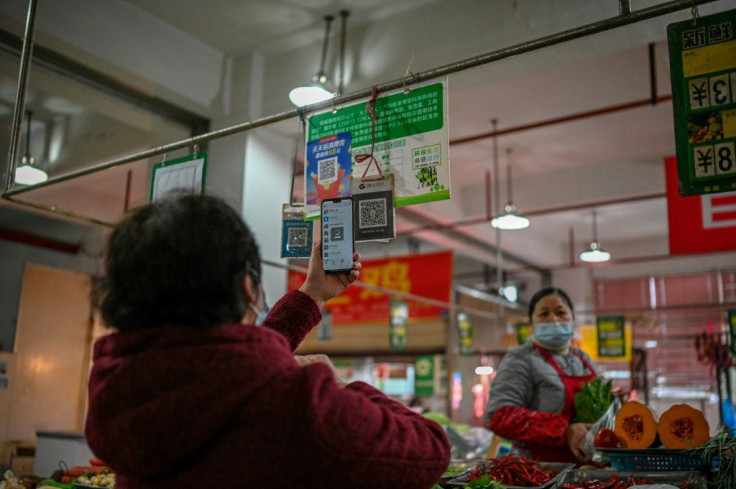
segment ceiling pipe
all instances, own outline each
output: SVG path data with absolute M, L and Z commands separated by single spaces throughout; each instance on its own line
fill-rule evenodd
M 685 255 L 673 255 L 667 254 L 653 255 L 649 255 L 627 258 L 612 259 L 607 262 L 601 263 L 589 263 L 577 262 L 573 265 L 565 264 L 547 266 L 546 269 L 551 272 L 579 268 L 591 268 L 608 267 L 614 265 L 625 265 L 677 259 L 680 258 L 686 259 L 701 256 L 712 256 L 714 252 L 704 252 L 702 253 L 693 253 Z M 527 267 L 522 267 L 511 270 L 515 273 L 526 271 L 536 271 L 535 269 Z M 721 252 L 726 254 L 731 252 Z
M 472 136 L 463 137 L 450 140 L 450 145 L 459 145 L 473 142 L 484 139 L 526 131 L 578 120 L 644 107 L 672 100 L 672 95 L 665 95 L 657 97 L 654 104 L 652 98 L 642 99 L 627 103 L 600 108 L 536 122 L 507 128 L 499 130 L 494 130 Z
M 650 79 L 650 91 L 651 97 L 650 101 L 651 105 L 656 105 L 658 101 L 657 79 L 656 74 L 656 61 L 655 44 L 651 42 L 648 46 L 648 55 Z
M 424 223 L 411 231 L 425 230 L 426 231 L 449 229 L 456 227 L 452 224 L 446 225 L 442 224 L 407 207 L 402 207 L 402 217 L 408 220 L 421 223 Z M 467 234 L 462 232 L 455 232 L 452 237 L 457 241 L 463 243 L 488 253 L 495 254 L 497 250 L 496 246 L 482 239 Z M 504 255 L 507 259 L 519 264 L 523 265 L 528 269 L 533 270 L 542 274 L 548 274 L 547 268 L 533 263 L 526 259 L 511 252 L 505 251 Z M 397 232 L 397 235 L 414 234 L 412 233 L 403 233 Z
M 20 232 L 3 228 L 0 228 L 0 240 L 10 241 L 60 252 L 72 254 L 78 254 L 82 247 L 78 244 L 69 243 L 44 237 L 33 234 Z
M 344 80 L 344 69 L 345 59 L 347 19 L 350 13 L 348 10 L 340 10 L 341 22 L 340 45 L 339 74 L 337 90 L 337 96 L 343 96 Z
M 662 198 L 666 198 L 667 194 L 663 192 L 611 199 L 605 199 L 568 205 L 543 208 L 525 211 L 525 216 L 534 216 L 547 214 L 585 210 L 590 208 L 649 200 Z M 421 231 L 438 230 L 451 230 L 460 227 L 470 226 L 483 223 L 488 221 L 487 216 L 480 216 L 447 224 L 437 223 L 429 224 L 397 232 L 397 235 L 410 235 Z M 396 210 L 403 216 L 406 208 L 400 208 Z

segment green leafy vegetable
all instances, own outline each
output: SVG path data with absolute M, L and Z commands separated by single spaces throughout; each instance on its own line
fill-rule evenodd
M 707 467 L 717 467 L 712 476 L 713 480 L 709 483 L 709 487 L 720 488 L 731 488 L 736 487 L 736 444 L 736 438 L 733 433 L 726 427 L 722 427 L 720 431 L 703 445 L 687 450 L 688 454 L 699 457 L 704 462 Z
M 613 399 L 611 394 L 612 388 L 612 380 L 604 380 L 600 376 L 588 382 L 581 383 L 581 391 L 577 392 L 574 397 L 575 415 L 574 422 L 594 423 L 604 414 L 609 407 Z
M 470 481 L 465 487 L 468 489 L 505 489 L 505 486 L 494 480 L 491 480 L 487 473 L 478 479 Z
M 443 474 L 443 477 L 454 477 L 459 475 L 467 470 L 467 466 L 464 464 L 450 464 L 447 468 Z

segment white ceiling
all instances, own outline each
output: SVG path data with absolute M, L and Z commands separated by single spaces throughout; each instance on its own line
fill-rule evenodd
M 178 0 L 175 6 L 164 0 L 111 1 L 130 16 L 149 16 L 220 53 L 225 60 L 258 54 L 264 58 L 267 84 L 262 116 L 290 109 L 283 88 L 316 72 L 325 14 L 335 14 L 330 61 L 333 74 L 340 10 L 349 9 L 347 57 L 350 64 L 347 92 L 400 77 L 415 52 L 413 71 L 420 71 L 617 15 L 619 2 L 611 0 L 456 0 L 249 0 Z M 663 158 L 674 153 L 672 106 L 665 102 L 498 136 L 502 176 L 509 161 L 513 169 L 514 201 L 521 212 L 531 214 L 533 224 L 528 230 L 502 233 L 502 248 L 539 268 L 562 269 L 570 265 L 570 245 L 576 255 L 591 238 L 591 211 L 596 208 L 600 242 L 619 260 L 637 261 L 669 254 Z M 689 17 L 689 10 L 450 75 L 449 79 L 450 141 L 490 132 L 492 117 L 503 130 L 650 98 L 649 43 L 654 43 L 657 95 L 670 94 L 665 25 Z M 485 174 L 492 169 L 492 138 L 451 145 L 452 200 L 416 206 L 399 213 L 398 231 L 405 234 L 428 222 L 450 224 L 481 218 L 486 214 Z M 122 215 L 120 191 L 125 170 L 94 179 L 92 199 L 83 191 L 91 185 L 81 181 L 65 183 L 40 191 L 35 198 L 50 203 L 62 201 L 82 212 L 91 209 L 106 218 Z M 90 145 L 90 127 L 123 140 L 114 155 L 169 141 L 179 133 L 133 111 L 122 121 L 114 107 L 85 125 Z M 436 245 L 450 247 L 483 262 L 496 263 L 491 247 L 497 239 L 487 222 L 455 228 L 452 232 L 423 231 L 413 234 Z M 0 10 L 0 27 L 17 30 L 22 24 L 23 0 L 8 0 Z M 37 107 L 54 94 L 54 83 L 38 75 L 28 104 Z M 99 112 L 100 103 L 93 94 L 73 92 L 69 98 L 89 113 Z M 202 115 L 232 122 L 247 120 L 212 104 Z M 134 203 L 145 200 L 146 165 L 136 171 Z M 272 126 L 291 145 L 297 133 L 292 120 Z M 12 70 L 3 69 L 0 87 L 7 108 L 13 79 Z M 70 136 L 69 154 L 75 154 L 58 171 L 68 170 L 84 159 Z M 68 46 L 59 37 L 42 31 L 38 38 L 49 48 Z M 701 15 L 734 7 L 724 0 L 700 7 Z M 106 58 L 94 68 L 118 74 L 126 72 Z M 70 51 L 93 63 L 95 48 L 86 53 L 78 44 Z M 167 86 L 141 84 L 148 91 L 166 95 Z M 53 104 L 44 106 L 47 120 L 54 120 Z M 634 10 L 662 2 L 632 2 Z M 717 259 L 734 264 L 736 257 L 730 254 Z M 504 264 L 512 269 L 523 266 L 507 259 Z M 629 202 L 625 200 L 648 195 L 661 196 Z M 143 128 L 144 138 L 134 131 L 124 136 L 132 128 Z M 505 202 L 505 180 L 502 184 L 501 201 Z M 125 81 L 133 83 L 141 78 L 133 75 Z M 85 163 L 105 158 L 99 154 Z M 705 259 L 700 267 L 714 266 Z

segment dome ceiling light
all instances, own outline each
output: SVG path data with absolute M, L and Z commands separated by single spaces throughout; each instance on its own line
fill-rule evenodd
M 300 107 L 328 100 L 332 98 L 334 94 L 328 90 L 326 85 L 328 80 L 324 70 L 329 39 L 330 28 L 334 16 L 327 14 L 324 18 L 326 22 L 325 37 L 323 43 L 320 65 L 319 70 L 312 78 L 312 83 L 294 88 L 289 92 L 289 99 L 295 106 Z
M 14 180 L 16 184 L 25 185 L 32 185 L 46 181 L 49 175 L 35 163 L 35 159 L 30 153 L 31 123 L 32 115 L 32 111 L 26 111 L 27 128 L 26 135 L 26 150 L 21 160 L 21 163 L 16 167 L 15 172 Z
M 582 261 L 590 263 L 597 263 L 606 262 L 611 259 L 611 254 L 603 249 L 598 240 L 597 235 L 597 216 L 594 210 L 592 214 L 593 230 L 593 240 L 589 243 L 588 247 L 585 251 L 581 252 L 579 256 Z

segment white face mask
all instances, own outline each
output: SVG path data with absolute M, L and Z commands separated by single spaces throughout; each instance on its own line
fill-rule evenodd
M 264 296 L 264 309 L 258 310 L 252 303 L 248 304 L 249 308 L 256 314 L 256 318 L 254 322 L 254 326 L 260 326 L 264 324 L 267 318 L 270 311 L 270 307 L 267 304 Z
M 534 323 L 534 340 L 543 347 L 550 349 L 560 349 L 568 346 L 574 332 L 573 327 L 573 322 Z

